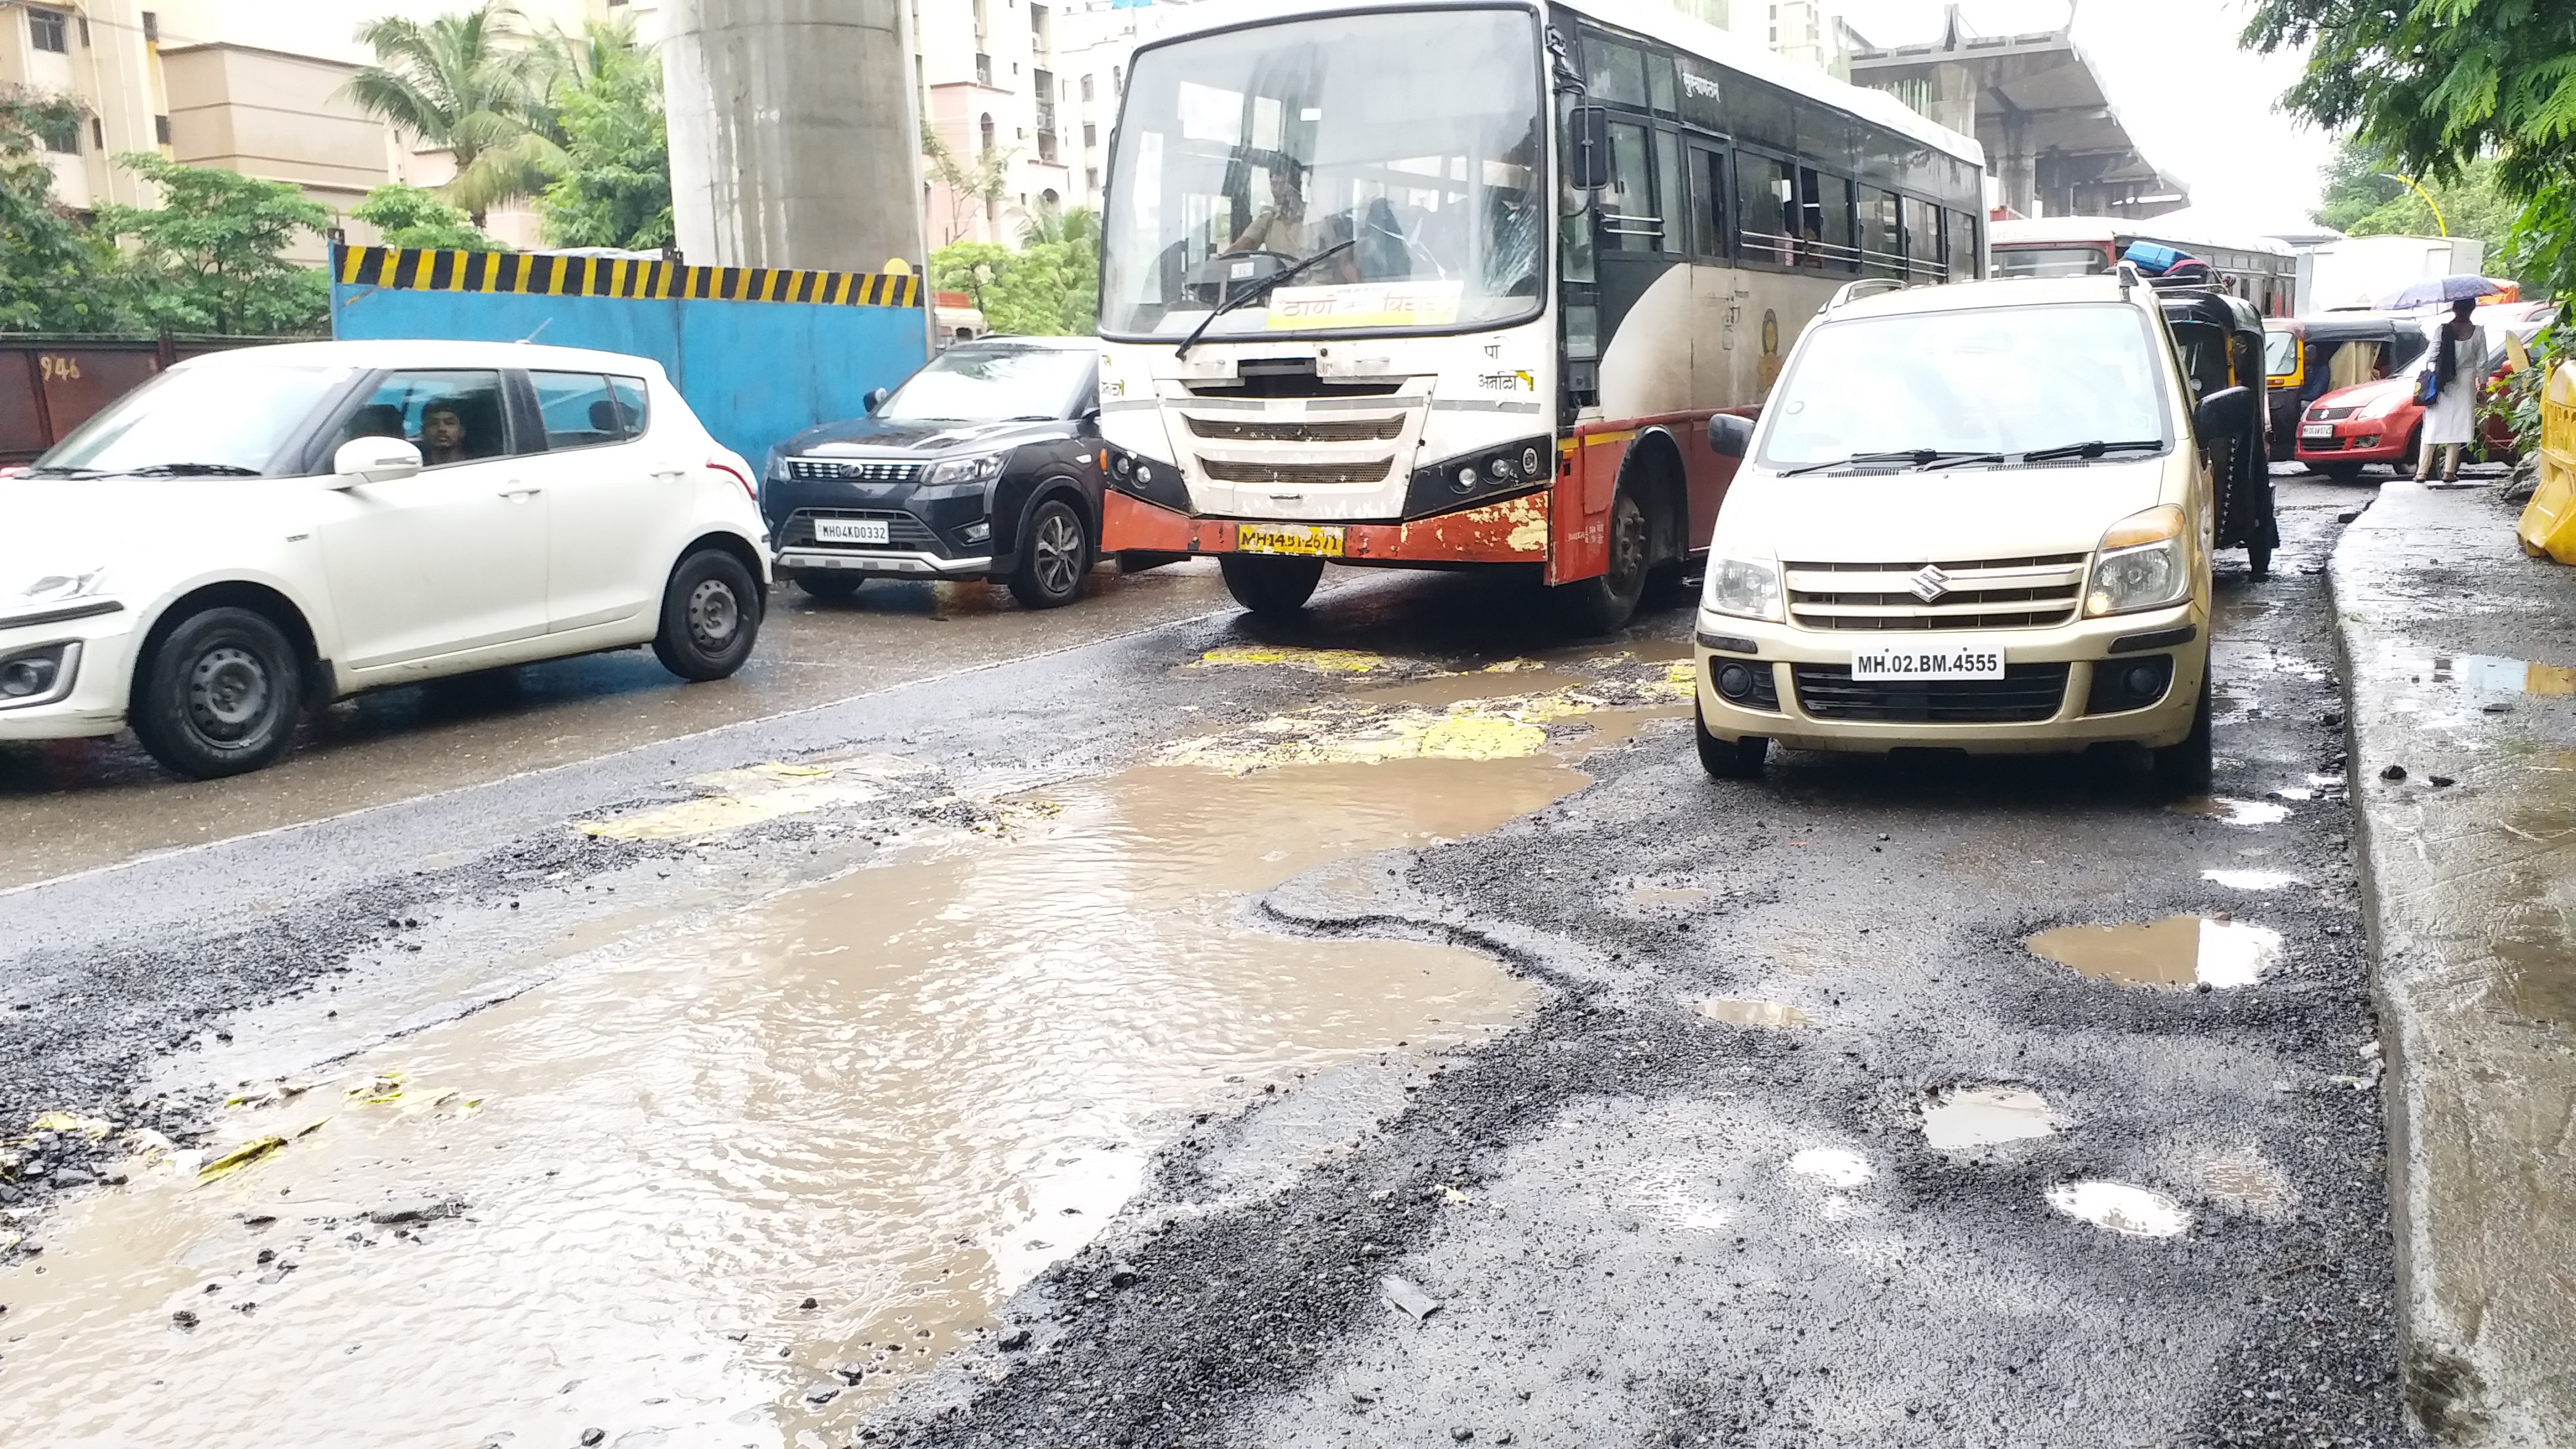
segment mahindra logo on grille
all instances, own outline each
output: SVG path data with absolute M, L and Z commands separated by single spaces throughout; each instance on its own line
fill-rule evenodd
M 1911 576 L 1911 592 L 1926 604 L 1934 603 L 1945 594 L 1950 576 L 1936 565 L 1928 565 Z

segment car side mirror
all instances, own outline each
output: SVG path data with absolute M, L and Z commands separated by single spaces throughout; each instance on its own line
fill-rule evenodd
M 2253 420 L 2254 395 L 2251 389 L 2244 387 L 2229 387 L 2210 392 L 2199 401 L 2196 411 L 2196 428 L 2203 438 L 2228 437 L 2243 433 Z
M 1598 191 L 1610 185 L 1612 178 L 1612 160 L 1608 110 L 1600 105 L 1578 105 L 1570 109 L 1566 131 L 1568 181 L 1574 188 L 1588 192 Z
M 1753 426 L 1749 420 L 1733 414 L 1719 413 L 1710 417 L 1707 426 L 1708 444 L 1717 456 L 1741 459 L 1747 455 Z
M 871 416 L 876 415 L 890 396 L 890 390 L 881 386 L 871 390 L 865 397 L 865 412 Z
M 419 449 L 409 441 L 396 437 L 371 436 L 352 439 L 339 446 L 334 455 L 332 487 L 339 489 L 410 478 L 422 471 L 423 461 Z

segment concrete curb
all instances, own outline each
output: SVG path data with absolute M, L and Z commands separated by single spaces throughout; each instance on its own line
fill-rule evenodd
M 2511 516 L 2482 489 L 2446 492 L 2397 480 L 2341 538 L 2330 568 L 2338 660 L 2347 697 L 2348 779 L 2385 1056 L 2391 1210 L 2400 1297 L 2402 1374 L 2409 1411 L 2439 1443 L 2475 1447 L 2576 1445 L 2576 699 L 2549 699 L 2576 679 L 2549 666 L 2576 665 L 2576 572 L 2522 558 L 2512 539 Z

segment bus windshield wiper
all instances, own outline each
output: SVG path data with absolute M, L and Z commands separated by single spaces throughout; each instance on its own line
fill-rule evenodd
M 1859 453 L 1840 459 L 1785 470 L 1776 476 L 1785 477 L 1837 468 L 1871 464 L 1902 463 L 1919 468 L 1944 460 L 1963 461 L 1988 455 L 1965 451 L 1921 448 L 1917 449 Z
M 166 476 L 236 476 L 251 477 L 260 476 L 260 470 L 231 464 L 194 462 L 171 462 L 150 465 L 124 470 L 126 476 L 139 477 Z
M 1252 285 L 1232 298 L 1219 303 L 1176 350 L 1176 358 L 1184 357 L 1218 318 L 1267 295 L 1269 291 L 1339 253 L 1355 246 L 1357 238 L 1339 242 Z
M 2026 451 L 2022 456 L 2024 463 L 2074 457 L 2094 459 L 2113 451 L 2160 450 L 2168 445 L 2161 438 L 2114 441 L 2097 440 Z

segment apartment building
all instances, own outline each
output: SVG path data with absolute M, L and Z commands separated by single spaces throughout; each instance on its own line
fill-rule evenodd
M 131 0 L 81 0 L 77 3 L 37 4 L 21 0 L 0 0 L 0 91 L 38 99 L 69 99 L 77 113 L 44 140 L 44 158 L 54 176 L 53 193 L 62 206 L 85 211 L 103 202 L 150 204 L 150 188 L 112 161 L 116 155 L 129 152 L 172 153 L 167 93 L 155 46 L 158 16 Z

